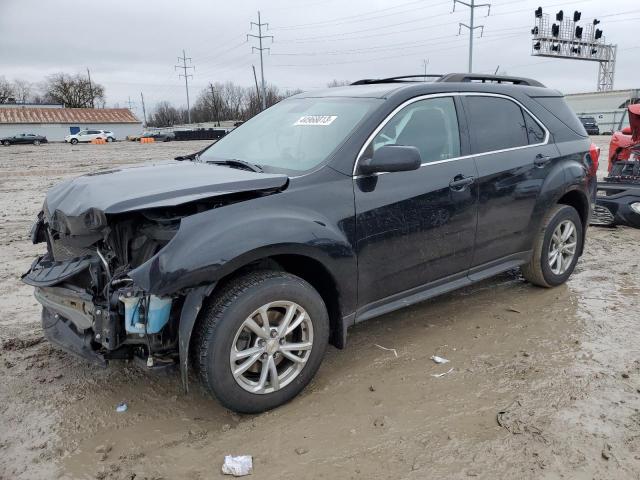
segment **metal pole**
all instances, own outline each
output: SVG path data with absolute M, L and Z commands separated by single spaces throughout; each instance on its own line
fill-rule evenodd
M 475 9 L 474 0 L 470 0 L 470 18 L 469 39 L 469 43 L 468 66 L 468 73 L 472 73 L 473 69 L 473 48 L 474 26 L 474 13 Z
M 258 100 L 260 103 L 260 96 L 261 98 L 260 91 L 258 85 L 257 76 L 256 74 L 255 65 L 252 65 L 253 72 L 256 89 Z
M 145 106 L 144 99 L 142 91 L 140 94 L 141 96 L 141 100 L 143 112 L 144 121 L 144 125 L 146 128 L 147 122 L 146 111 Z
M 266 109 L 266 94 L 264 74 L 263 57 L 262 34 L 262 25 L 261 20 L 260 11 L 258 11 L 258 20 L 259 40 L 260 58 L 261 76 L 262 98 L 262 106 L 263 110 Z
M 188 123 L 190 124 L 191 123 L 190 110 L 189 89 L 188 91 L 188 77 L 189 76 L 185 75 L 185 87 L 186 91 L 187 109 Z M 186 73 L 186 54 L 184 48 L 183 51 L 183 59 L 185 70 Z
M 87 67 L 87 71 L 88 77 L 89 87 L 91 99 L 91 107 L 94 108 L 95 108 L 94 102 L 94 98 L 90 73 L 89 69 Z

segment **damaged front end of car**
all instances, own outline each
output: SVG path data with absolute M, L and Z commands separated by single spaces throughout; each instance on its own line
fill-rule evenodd
M 626 138 L 624 146 L 616 146 L 610 154 L 609 173 L 603 182 L 598 182 L 596 202 L 592 218 L 592 225 L 608 226 L 625 225 L 640 229 L 640 103 L 628 107 L 630 126 L 621 132 Z
M 176 235 L 184 218 L 203 212 L 278 191 L 288 181 L 284 175 L 266 175 L 229 168 L 189 162 L 171 162 L 86 175 L 63 183 L 51 189 L 31 231 L 31 239 L 35 244 L 46 243 L 46 253 L 35 260 L 22 280 L 35 288 L 35 297 L 42 305 L 42 324 L 45 337 L 52 343 L 97 365 L 106 366 L 110 359 L 140 359 L 149 367 L 172 365 L 187 354 L 188 345 L 180 347 L 181 323 L 190 323 L 188 337 L 203 299 L 215 283 L 183 285 L 173 291 L 155 292 L 145 290 L 136 283 L 131 273 L 153 259 Z

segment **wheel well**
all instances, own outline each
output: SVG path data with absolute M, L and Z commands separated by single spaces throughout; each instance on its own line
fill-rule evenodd
M 310 257 L 294 254 L 282 254 L 265 258 L 245 266 L 227 275 L 218 282 L 212 294 L 213 295 L 224 285 L 234 278 L 252 270 L 261 269 L 282 270 L 297 276 L 305 280 L 319 293 L 326 305 L 329 317 L 331 330 L 330 343 L 342 349 L 343 338 L 342 331 L 342 317 L 337 286 L 334 278 L 322 263 Z
M 557 203 L 573 207 L 578 213 L 582 222 L 583 232 L 583 241 L 580 250 L 580 254 L 582 254 L 582 249 L 584 244 L 585 238 L 584 232 L 586 232 L 589 218 L 589 203 L 585 195 L 576 190 L 574 190 L 564 194 L 558 201 Z
M 589 204 L 585 196 L 579 191 L 574 190 L 569 192 L 568 192 L 559 199 L 557 203 L 571 206 L 576 209 L 581 219 L 584 228 L 586 226 L 588 219 L 588 214 Z

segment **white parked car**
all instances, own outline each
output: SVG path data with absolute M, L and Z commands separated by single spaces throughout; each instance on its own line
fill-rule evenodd
M 76 144 L 80 142 L 90 142 L 95 139 L 101 138 L 109 142 L 115 141 L 115 136 L 111 131 L 103 130 L 82 130 L 75 134 L 68 135 L 64 138 L 66 143 Z

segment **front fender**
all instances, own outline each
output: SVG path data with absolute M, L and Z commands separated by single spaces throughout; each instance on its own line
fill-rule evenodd
M 284 205 L 279 195 L 272 195 L 230 205 L 200 213 L 183 219 L 178 232 L 166 246 L 152 258 L 129 274 L 136 284 L 148 292 L 160 296 L 216 282 L 221 278 L 243 266 L 260 259 L 279 254 L 295 254 L 310 257 L 318 261 L 326 268 L 336 281 L 343 311 L 348 314 L 355 302 L 356 280 L 356 256 L 343 230 L 315 210 L 300 206 Z

